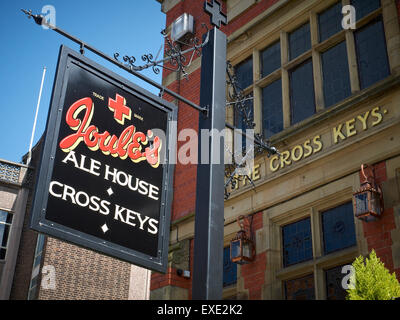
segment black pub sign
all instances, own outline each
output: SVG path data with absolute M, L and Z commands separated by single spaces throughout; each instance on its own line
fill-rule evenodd
M 31 216 L 31 228 L 37 231 L 155 271 L 166 272 L 167 263 L 174 165 L 168 162 L 169 149 L 175 144 L 176 134 L 172 128 L 177 116 L 176 107 L 68 48 L 62 45 L 47 123 L 41 160 Z

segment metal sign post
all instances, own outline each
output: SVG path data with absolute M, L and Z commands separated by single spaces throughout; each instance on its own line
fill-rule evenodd
M 202 300 L 222 300 L 223 267 L 224 204 L 224 138 L 221 134 L 225 126 L 226 90 L 226 35 L 215 27 L 210 34 L 210 40 L 202 50 L 200 105 L 209 107 L 209 113 L 207 118 L 199 114 L 199 163 L 197 167 L 197 177 L 195 221 L 193 288 L 192 295 L 193 299 Z M 221 20 L 215 17 L 215 10 L 212 10 L 212 21 L 217 23 Z M 205 6 L 206 12 L 210 5 L 206 2 Z M 223 17 L 220 13 L 218 9 L 219 17 Z

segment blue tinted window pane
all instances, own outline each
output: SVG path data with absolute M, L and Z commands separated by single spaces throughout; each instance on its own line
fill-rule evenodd
M 326 279 L 327 300 L 345 300 L 347 294 L 342 285 L 343 277 L 346 276 L 346 273 L 342 273 L 342 270 L 343 266 L 339 266 L 325 271 Z
M 339 2 L 318 15 L 319 29 L 319 38 L 320 42 L 322 42 L 338 32 L 342 30 L 342 20 L 343 16 L 341 12 L 342 10 L 342 6 L 341 2 Z
M 359 20 L 370 13 L 374 11 L 380 7 L 380 0 L 351 0 L 351 5 L 355 7 L 356 13 L 356 19 Z
M 305 261 L 312 259 L 313 256 L 312 251 L 312 240 L 310 218 L 308 218 L 297 222 L 283 227 L 282 229 L 283 247 L 283 263 L 285 267 Z
M 277 133 L 281 132 L 283 129 L 283 122 L 282 99 L 282 83 L 281 78 L 262 89 L 262 109 L 263 125 L 264 137 L 268 138 Z
M 261 53 L 262 75 L 262 77 L 264 77 L 281 67 L 281 59 L 280 42 L 278 42 L 270 46 L 263 51 Z
M 311 116 L 315 113 L 315 100 L 314 91 L 313 72 L 313 68 L 311 59 L 305 62 L 295 69 L 290 72 L 290 91 L 291 113 L 291 121 L 293 125 Z
M 356 244 L 354 217 L 353 210 L 351 202 L 347 203 L 322 213 L 323 239 L 324 237 L 324 250 L 325 254 L 327 254 L 339 250 L 352 246 Z
M 0 222 L 6 222 L 8 213 L 4 211 L 0 211 Z
M 2 245 L 4 234 L 5 229 L 5 225 L 4 224 L 0 224 L 0 246 Z
M 314 275 L 312 274 L 302 278 L 291 280 L 285 281 L 285 296 L 286 300 L 315 300 Z
M 236 283 L 237 279 L 237 264 L 233 263 L 230 258 L 230 247 L 226 247 L 228 248 L 224 248 L 223 267 L 223 286 L 225 287 Z
M 13 214 L 9 213 L 5 211 L 0 211 L 0 223 L 4 223 L 11 224 L 12 222 Z
M 390 74 L 386 46 L 383 23 L 380 19 L 360 29 L 355 32 L 355 39 L 361 88 L 362 89 L 366 88 L 383 79 Z
M 0 246 L 6 248 L 7 246 L 10 229 L 10 226 L 8 225 L 0 224 Z
M 307 23 L 289 34 L 289 48 L 290 60 L 291 60 L 299 56 L 311 48 L 311 44 L 310 27 L 309 23 Z
M 244 89 L 251 85 L 253 82 L 253 65 L 252 58 L 250 58 L 242 62 L 235 67 L 235 73 L 237 80 L 238 85 L 240 89 Z
M 324 93 L 325 107 L 333 105 L 351 95 L 351 89 L 346 46 L 344 41 L 325 52 L 321 55 L 323 74 L 323 89 Z

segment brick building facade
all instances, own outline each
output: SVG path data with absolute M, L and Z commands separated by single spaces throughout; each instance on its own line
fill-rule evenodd
M 256 258 L 251 264 L 234 266 L 226 257 L 224 261 L 224 299 L 344 299 L 344 291 L 337 283 L 345 275 L 341 274 L 342 266 L 351 264 L 358 255 L 367 255 L 373 248 L 390 271 L 395 272 L 400 280 L 400 143 L 399 139 L 400 67 L 400 0 L 339 1 L 303 0 L 299 1 L 277 0 L 228 0 L 220 2 L 228 18 L 228 24 L 220 28 L 228 37 L 227 56 L 235 69 L 245 94 L 251 94 L 254 98 L 249 107 L 256 125 L 255 129 L 279 149 L 282 155 L 268 158 L 266 153 L 256 157 L 252 175 L 256 188 L 244 179 L 231 192 L 230 198 L 225 201 L 224 250 L 229 250 L 229 243 L 239 229 L 236 220 L 239 215 L 253 216 L 253 230 L 256 241 Z M 151 299 L 191 299 L 191 279 L 179 276 L 177 270 L 188 270 L 193 274 L 193 258 L 196 170 L 195 166 L 178 164 L 176 168 L 169 259 L 170 267 L 166 275 L 153 273 L 151 280 Z M 383 190 L 385 210 L 379 220 L 367 223 L 356 218 L 351 204 L 352 196 L 360 187 L 361 164 L 373 165 L 376 181 Z M 183 13 L 192 15 L 195 22 L 195 34 L 200 40 L 205 31 L 201 26 L 204 22 L 210 28 L 210 19 L 203 9 L 204 1 L 190 0 L 159 0 L 166 17 L 166 30 L 170 33 L 172 24 Z M 189 82 L 166 69 L 163 74 L 163 84 L 193 102 L 199 103 L 200 68 L 201 58 L 196 58 L 188 69 Z M 164 94 L 164 98 L 179 105 L 178 130 L 185 128 L 198 128 L 198 112 Z M 344 16 L 340 9 L 351 4 L 356 10 L 357 29 L 343 29 L 341 23 Z M 227 122 L 240 127 L 241 114 L 227 106 Z

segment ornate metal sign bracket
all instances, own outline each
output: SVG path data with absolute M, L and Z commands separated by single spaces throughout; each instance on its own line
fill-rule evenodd
M 254 152 L 254 157 L 266 151 L 268 156 L 275 154 L 281 155 L 276 148 L 271 146 L 269 142 L 264 139 L 261 134 L 257 134 L 253 137 L 248 137 L 243 130 L 242 135 L 251 139 L 254 139 L 254 144 L 249 149 L 246 154 L 238 164 L 230 164 L 225 166 L 225 175 L 226 179 L 225 186 L 225 200 L 229 199 L 231 193 L 227 191 L 230 185 L 231 189 L 235 189 L 238 183 L 246 179 L 248 180 L 255 190 L 255 185 L 250 176 L 250 173 L 244 175 L 240 173 L 245 166 L 246 161 L 250 154 Z M 233 106 L 234 110 L 234 113 L 239 112 L 242 117 L 244 126 L 247 127 L 242 129 L 255 129 L 255 124 L 247 105 L 246 102 L 254 100 L 252 95 L 245 95 L 242 88 L 238 85 L 238 80 L 233 67 L 229 60 L 227 61 L 226 72 L 227 73 L 228 95 L 231 102 L 226 103 L 226 106 Z M 236 156 L 225 146 L 226 151 L 230 153 L 233 159 Z M 230 129 L 235 130 L 234 125 Z M 244 150 L 240 150 L 240 154 L 244 152 Z
M 202 25 L 206 30 L 206 37 L 203 43 L 200 44 L 198 38 L 194 37 L 190 39 L 189 43 L 178 41 L 172 41 L 164 29 L 161 33 L 164 37 L 167 49 L 165 51 L 166 58 L 158 60 L 157 61 L 160 50 L 154 59 L 152 54 L 145 54 L 141 56 L 142 61 L 147 62 L 143 65 L 139 66 L 135 65 L 136 57 L 124 55 L 123 60 L 126 62 L 128 67 L 135 71 L 141 71 L 145 69 L 151 68 L 155 74 L 159 74 L 160 70 L 159 68 L 163 68 L 175 72 L 181 72 L 188 81 L 188 74 L 186 70 L 192 63 L 195 56 L 200 57 L 201 55 L 201 49 L 209 42 L 209 31 L 206 25 L 202 23 Z M 115 52 L 114 57 L 117 61 L 120 54 Z M 183 51 L 181 49 L 186 46 L 190 48 Z M 187 60 L 187 54 L 190 54 L 190 58 Z M 167 66 L 168 62 L 172 66 Z
M 26 14 L 29 18 L 33 18 L 38 25 L 44 25 L 74 42 L 80 46 L 80 53 L 84 55 L 84 49 L 89 50 L 97 55 L 110 62 L 155 87 L 188 105 L 201 112 L 207 115 L 207 109 L 199 106 L 178 94 L 171 90 L 161 85 L 147 77 L 139 73 L 138 71 L 151 67 L 157 66 L 158 62 L 150 62 L 141 67 L 134 67 L 135 57 L 123 56 L 124 63 L 116 59 L 120 55 L 115 53 L 114 57 L 111 57 L 83 41 L 71 35 L 59 28 L 47 22 L 42 15 L 33 15 L 31 10 L 27 11 L 28 10 L 21 9 L 22 12 Z M 175 59 L 180 60 L 180 56 L 192 51 L 196 52 L 207 43 L 206 41 L 200 45 L 196 45 L 190 49 L 187 50 L 180 53 L 172 53 L 172 55 L 164 60 L 167 61 Z M 145 56 L 145 60 L 151 56 L 149 55 Z M 208 37 L 205 38 L 208 42 Z M 181 70 L 178 66 L 178 70 Z
M 135 57 L 124 56 L 123 58 L 124 62 L 118 60 L 119 54 L 115 52 L 114 57 L 111 57 L 81 40 L 73 36 L 61 29 L 47 22 L 42 15 L 36 15 L 32 14 L 32 10 L 26 11 L 28 10 L 21 9 L 29 18 L 33 18 L 37 25 L 44 25 L 72 41 L 76 43 L 80 46 L 80 53 L 84 54 L 86 49 L 92 52 L 106 60 L 116 65 L 122 69 L 144 81 L 157 88 L 160 90 L 160 96 L 166 93 L 186 104 L 201 112 L 205 117 L 209 116 L 208 106 L 203 107 L 199 106 L 171 90 L 161 85 L 149 78 L 139 73 L 139 69 L 143 70 L 150 67 L 155 67 L 163 61 L 172 61 L 177 58 L 180 61 L 179 57 L 191 52 L 193 52 L 188 64 L 184 65 L 182 63 L 176 62 L 177 68 L 175 70 L 184 70 L 189 66 L 193 59 L 195 54 L 209 42 L 209 29 L 204 25 L 207 30 L 207 34 L 204 42 L 199 46 L 197 39 L 191 48 L 184 51 L 180 54 L 171 52 L 170 57 L 159 61 L 148 62 L 145 66 L 133 68 L 135 61 Z M 265 149 L 272 153 L 276 153 L 276 151 L 256 136 L 255 139 L 255 143 L 257 147 Z M 230 129 L 234 130 L 237 128 L 226 122 L 226 127 Z M 151 60 L 153 56 L 145 55 L 141 58 L 147 61 L 147 59 Z M 169 40 L 172 46 L 176 46 L 179 44 L 175 44 Z M 224 23 L 223 17 L 219 19 Z M 246 136 L 244 132 L 241 135 Z

